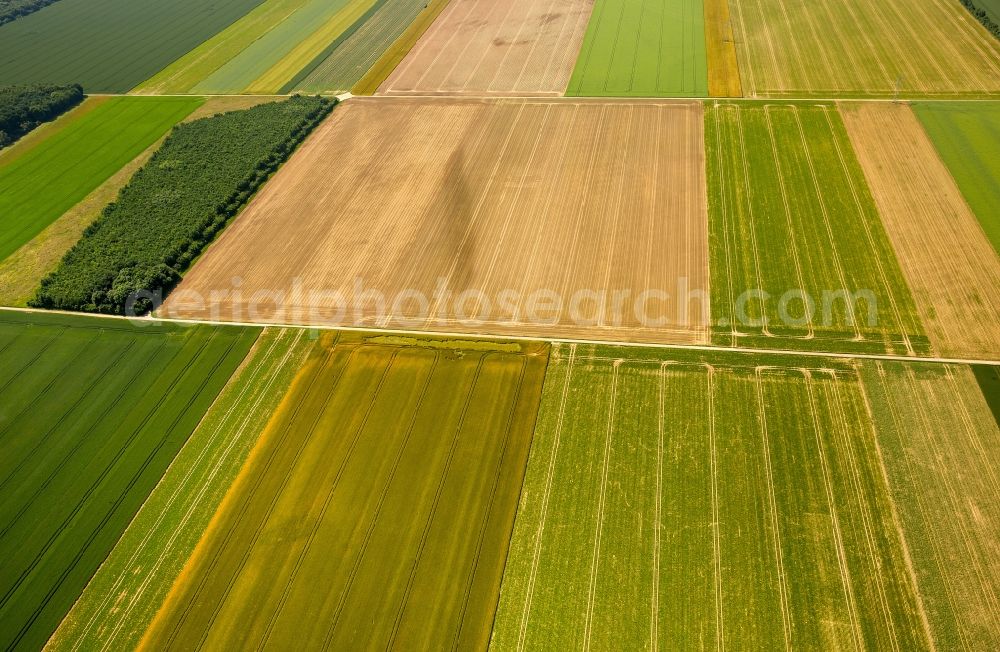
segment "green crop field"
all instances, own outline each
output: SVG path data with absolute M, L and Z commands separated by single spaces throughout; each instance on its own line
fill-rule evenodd
M 974 371 L 967 366 L 870 362 L 863 365 L 862 374 L 874 420 L 878 425 L 880 447 L 895 504 L 895 512 L 908 543 L 908 553 L 921 589 L 923 607 L 937 650 L 994 649 L 1000 638 L 1000 610 L 997 605 L 997 588 L 1000 584 L 997 544 L 1000 539 L 996 453 L 1000 444 L 1000 427 L 979 389 Z M 982 368 L 980 380 L 985 380 L 986 370 Z
M 713 341 L 717 343 L 812 350 L 927 353 L 929 345 L 912 298 L 839 115 L 834 106 L 750 103 L 718 103 L 706 109 L 706 142 L 712 283 Z
M 877 429 L 870 413 L 868 388 L 854 363 L 823 358 L 685 352 L 564 344 L 553 346 L 493 634 L 492 649 L 932 649 L 951 649 L 945 621 L 958 617 L 980 628 L 965 641 L 981 644 L 990 626 L 986 588 L 996 585 L 996 567 L 989 565 L 987 532 L 997 524 L 989 512 L 988 456 L 998 443 L 996 428 L 977 431 L 985 438 L 961 440 L 949 462 L 967 459 L 976 465 L 963 487 L 977 493 L 936 493 L 925 526 L 937 514 L 949 522 L 936 547 L 923 546 L 916 574 L 907 562 L 918 532 L 898 524 L 896 507 L 919 508 L 913 489 L 943 491 L 946 474 L 916 479 L 896 472 L 897 458 L 883 462 L 882 428 L 895 422 L 880 412 Z M 938 421 L 937 437 L 946 437 L 963 407 L 972 409 L 976 425 L 984 425 L 982 399 L 970 394 L 900 392 L 879 402 L 882 408 L 904 412 L 929 395 L 928 416 L 950 401 L 955 405 Z M 964 603 L 973 614 L 937 611 L 937 580 L 972 581 Z M 976 558 L 961 561 L 965 548 L 955 524 L 971 525 L 971 515 L 956 503 L 968 494 L 989 524 L 976 525 Z M 914 466 L 935 461 L 930 447 L 911 452 L 898 438 L 911 430 L 902 428 L 888 456 L 915 454 Z
M 308 0 L 300 8 L 255 40 L 247 47 L 193 87 L 192 91 L 198 93 L 240 93 L 251 87 L 256 81 L 282 62 L 296 47 L 355 0 Z M 297 68 L 288 75 L 287 81 L 297 73 Z M 281 87 L 279 83 L 271 92 L 275 92 Z
M 943 160 L 950 170 L 966 200 L 975 213 L 994 248 L 1000 255 L 1000 102 L 972 103 L 946 103 L 914 103 L 913 108 Z
M 48 644 L 53 650 L 71 649 L 83 640 L 89 648 L 134 649 L 205 530 L 211 518 L 305 358 L 312 341 L 306 330 L 265 329 L 242 367 L 238 369 L 157 486 Z
M 347 91 L 354 87 L 382 55 L 403 33 L 427 5 L 427 0 L 378 0 L 364 17 L 324 52 L 324 56 L 302 71 L 284 91 L 294 90 L 312 92 Z
M 577 62 L 566 93 L 571 96 L 616 96 L 639 97 L 673 96 L 704 97 L 708 95 L 708 76 L 702 0 L 667 0 L 663 2 L 645 2 L 641 0 L 598 0 L 593 11 Z
M 259 4 L 262 0 L 170 0 L 61 0 L 50 7 L 0 27 L 0 84 L 80 83 L 88 93 L 128 91 L 238 19 Z
M 122 98 L 98 99 L 103 103 L 9 162 L 0 166 L 0 216 L 0 261 L 31 239 L 162 136 L 176 123 L 198 107 L 204 101 L 199 98 Z
M 191 92 L 193 88 L 288 18 L 301 8 L 309 0 L 266 0 L 245 16 L 165 68 L 136 88 L 136 92 L 146 94 Z
M 260 329 L 240 328 L 185 327 L 152 322 L 134 326 L 125 321 L 0 311 L 0 552 L 0 646 L 38 650 L 65 615 L 256 339 Z
M 423 649 L 486 647 L 545 369 L 547 350 L 544 346 L 452 340 L 327 333 L 322 336 L 239 477 L 144 639 L 163 648 L 240 648 L 275 645 L 304 648 L 393 647 L 393 642 Z

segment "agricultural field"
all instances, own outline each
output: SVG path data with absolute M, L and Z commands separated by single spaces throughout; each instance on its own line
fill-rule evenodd
M 118 314 L 143 314 L 156 305 L 155 297 L 170 291 L 184 271 L 319 122 L 328 115 L 335 102 L 324 98 L 295 96 L 286 100 L 224 113 L 178 126 L 160 148 L 68 252 L 54 272 L 43 279 L 35 297 L 28 304 L 34 307 Z M 144 303 L 130 304 L 134 293 L 145 293 Z
M 70 86 L 20 86 L 0 88 L 0 149 L 7 147 L 42 124 L 53 120 L 84 100 L 84 95 L 79 85 Z
M 915 392 L 899 386 L 889 395 L 869 395 L 868 368 L 843 360 L 554 344 L 491 641 L 493 649 L 677 649 L 726 647 L 748 649 L 957 649 L 949 629 L 957 619 L 970 627 L 966 640 L 974 650 L 997 633 L 987 590 L 996 586 L 996 567 L 986 550 L 997 541 L 996 520 L 988 506 L 996 498 L 988 455 L 999 434 L 964 367 L 935 372 L 964 374 L 961 399 L 946 391 Z M 964 484 L 946 501 L 944 467 L 922 477 L 901 473 L 896 464 L 934 464 L 933 442 L 921 442 L 918 452 L 902 446 L 899 436 L 912 431 L 905 426 L 885 436 L 896 422 L 883 410 L 911 413 L 928 394 L 935 400 L 926 412 L 940 417 L 934 430 L 923 429 L 914 435 L 940 440 L 962 432 L 947 465 L 954 472 L 960 459 L 974 460 Z M 916 546 L 936 514 L 945 519 L 934 548 Z M 915 509 L 921 499 L 939 498 L 926 517 L 897 510 Z M 965 594 L 948 594 L 936 583 L 969 580 Z M 974 526 L 968 543 L 960 539 L 961 525 Z M 962 401 L 973 420 L 962 427 Z M 958 506 L 964 495 L 976 503 Z
M 705 12 L 702 0 L 667 0 L 663 2 L 638 2 L 634 0 L 597 0 L 566 95 L 572 96 L 643 97 L 703 97 L 708 95 Z
M 10 158 L 0 158 L 0 212 L 5 218 L 0 227 L 0 261 L 11 255 L 158 139 L 175 124 L 202 104 L 202 98 L 117 98 L 92 98 L 85 101 L 93 108 L 64 116 L 66 123 L 42 140 L 34 141 L 30 147 L 11 152 Z
M 309 66 L 303 69 L 283 90 L 288 91 L 318 92 L 349 91 L 358 83 L 383 55 L 410 27 L 420 14 L 429 12 L 427 0 L 378 0 L 370 8 L 366 14 L 336 40 Z
M 997 592 L 1000 580 L 997 550 L 1000 539 L 1000 519 L 995 508 L 1000 499 L 995 451 L 1000 444 L 1000 426 L 979 390 L 973 369 L 955 365 L 908 365 L 896 362 L 872 362 L 863 364 L 862 376 L 878 432 L 879 452 L 885 466 L 895 507 L 893 517 L 898 519 L 908 543 L 907 555 L 921 589 L 922 606 L 937 649 L 992 649 L 1000 638 L 1000 605 Z M 976 369 L 984 375 L 989 371 L 996 379 L 997 367 Z
M 711 97 L 741 97 L 743 93 L 738 59 L 730 9 L 728 0 L 704 0 L 705 10 L 705 28 L 706 56 L 708 68 L 708 92 Z
M 993 96 L 1000 94 L 1000 44 L 955 0 L 834 0 L 790 3 L 779 0 L 729 0 L 741 69 L 744 94 L 749 97 L 891 97 L 897 94 L 922 97 Z
M 120 540 L 48 643 L 48 650 L 75 650 L 82 644 L 91 649 L 134 649 L 165 599 L 225 495 L 303 363 L 314 341 L 311 333 L 300 329 L 265 329 L 248 354 L 122 536 Z
M 947 165 L 966 201 L 978 218 L 982 227 L 997 253 L 1000 254 L 1000 102 L 966 103 L 934 102 L 918 102 L 913 105 L 913 111 L 919 119 L 942 161 Z
M 265 0 L 242 18 L 175 61 L 135 88 L 133 92 L 139 94 L 164 94 L 191 93 L 195 87 L 249 47 L 302 8 L 309 0 Z
M 234 22 L 259 4 L 262 0 L 218 0 L 209 3 L 202 0 L 61 0 L 50 7 L 0 27 L 0 85 L 19 84 L 81 84 L 87 93 L 123 93 L 134 87 Z
M 162 144 L 163 137 L 142 152 L 79 202 L 4 260 L 0 261 L 0 306 L 26 307 L 35 294 L 43 278 L 54 272 L 65 255 L 79 240 L 87 228 L 99 218 L 107 205 L 114 200 L 136 172 L 145 165 Z M 208 98 L 203 104 L 185 117 L 182 123 L 228 111 L 244 109 L 281 98 L 256 96 L 226 96 Z M 0 155 L 0 165 L 5 160 Z
M 200 93 L 240 93 L 275 94 L 323 52 L 325 48 L 367 11 L 376 0 L 307 0 L 292 7 L 286 2 L 282 12 L 285 17 L 263 33 L 247 28 L 257 37 L 238 53 L 192 86 L 189 92 Z
M 488 641 L 546 364 L 547 347 L 540 345 L 323 333 L 266 430 L 141 643 L 141 649 L 238 648 L 293 645 L 300 648 L 393 647 L 483 649 Z
M 562 95 L 566 89 L 593 6 L 592 0 L 553 0 L 549 3 L 530 0 L 451 0 L 437 19 L 378 90 L 381 95 L 508 95 L 529 96 Z
M 439 330 L 453 332 L 610 338 L 662 342 L 703 342 L 708 340 L 708 252 L 703 149 L 703 110 L 699 103 L 536 100 L 515 103 L 499 100 L 353 98 L 337 110 L 192 269 L 158 312 L 161 316 Z
M 832 105 L 744 103 L 715 103 L 706 110 L 710 242 L 711 246 L 713 341 L 719 344 L 828 351 L 927 354 L 930 348 L 918 312 L 836 107 Z
M 42 646 L 86 585 L 254 342 L 260 329 L 227 327 L 188 327 L 151 322 L 136 326 L 124 321 L 0 311 L 0 520 L 0 596 L 0 644 L 6 649 L 38 649 Z
M 360 78 L 351 91 L 355 95 L 374 95 L 380 86 L 407 55 L 448 4 L 451 0 L 428 0 L 421 11 L 410 24 L 373 64 L 365 75 Z
M 841 112 L 889 236 L 933 347 L 939 354 L 952 357 L 994 359 L 1000 357 L 1000 257 L 992 247 L 949 172 L 941 162 L 913 112 L 906 105 L 865 103 L 857 105 L 842 105 Z

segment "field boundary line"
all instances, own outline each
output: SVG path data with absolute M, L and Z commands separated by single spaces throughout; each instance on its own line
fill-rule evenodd
M 150 325 L 160 323 L 230 327 L 280 328 L 351 333 L 366 333 L 372 335 L 397 335 L 476 340 L 554 343 L 658 349 L 805 357 L 941 364 L 974 365 L 1000 367 L 1000 359 L 953 358 L 936 356 L 927 357 L 884 353 L 855 353 L 768 348 L 675 343 L 626 341 L 548 336 L 526 336 L 510 334 L 483 333 L 334 325 L 324 324 L 297 324 L 274 322 L 251 322 L 155 317 L 128 318 L 122 316 L 10 307 L 0 307 L 0 314 L 5 311 L 39 314 L 53 314 L 114 320 Z

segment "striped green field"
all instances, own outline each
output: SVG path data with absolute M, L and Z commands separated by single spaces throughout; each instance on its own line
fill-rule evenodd
M 57 84 L 80 83 L 87 93 L 125 93 L 236 21 L 259 4 L 262 0 L 123 0 L 61 0 L 43 10 L 0 27 L 0 85 L 51 83 Z
M 152 322 L 132 326 L 127 321 L 0 311 L 0 557 L 0 645 L 5 649 L 40 649 L 65 615 L 257 338 L 260 329 L 242 328 L 183 327 Z
M 853 362 L 829 359 L 686 352 L 565 344 L 553 346 L 492 639 L 492 649 L 935 649 L 958 649 L 947 628 L 956 618 L 969 626 L 968 649 L 981 649 L 997 619 L 986 591 L 997 584 L 987 549 L 997 535 L 989 452 L 998 444 L 997 432 L 975 387 L 958 397 L 930 386 L 870 399 L 870 386 Z M 928 397 L 926 416 L 938 414 L 936 430 L 922 426 L 918 451 L 898 439 L 919 423 L 901 423 L 882 410 L 872 417 L 871 401 L 895 413 L 911 413 Z M 961 423 L 961 410 L 971 409 L 972 424 L 958 431 L 954 453 L 935 461 L 933 450 Z M 962 458 L 970 461 L 969 472 L 949 498 L 944 483 Z M 916 554 L 914 544 L 937 515 L 948 525 Z M 927 478 L 900 472 L 898 464 L 910 464 L 913 472 L 929 462 L 939 464 Z M 974 526 L 974 544 L 960 540 L 961 526 Z M 945 580 L 952 591 L 965 578 L 970 587 L 951 594 L 935 583 Z M 884 430 L 895 426 L 891 451 L 885 451 Z M 973 497 L 972 512 L 957 504 L 965 496 Z M 929 512 L 898 515 L 899 508 Z
M 160 138 L 174 125 L 201 105 L 202 98 L 148 98 L 117 97 L 91 99 L 86 101 L 100 103 L 94 109 L 82 114 L 67 125 L 7 162 L 0 162 L 0 261 L 7 257 L 34 237 Z
M 265 329 L 248 355 L 137 514 L 122 537 L 49 642 L 50 650 L 68 650 L 82 646 L 89 649 L 134 649 L 187 561 L 237 474 L 304 361 L 313 340 L 309 332 L 302 330 Z
M 997 394 L 984 399 L 980 386 L 992 375 L 994 393 L 1000 385 L 996 367 L 972 369 L 956 365 L 912 365 L 895 362 L 872 362 L 863 364 L 862 373 L 872 414 L 879 432 L 880 455 L 884 461 L 895 508 L 892 517 L 897 519 L 908 543 L 908 557 L 921 588 L 922 609 L 937 650 L 992 650 L 1000 639 L 1000 607 L 997 590 L 1000 580 L 997 547 L 1000 536 L 1000 523 L 996 452 L 1000 446 L 1000 427 L 990 406 L 990 398 L 996 408 Z
M 377 0 L 366 14 L 326 50 L 321 57 L 303 71 L 283 90 L 288 91 L 322 92 L 347 91 L 354 87 L 382 55 L 406 30 L 427 5 L 427 0 Z
M 339 35 L 343 28 L 349 27 L 354 21 L 351 17 L 356 7 L 362 6 L 361 13 L 376 0 L 307 0 L 304 4 L 286 17 L 190 89 L 193 93 L 229 93 L 252 92 L 275 93 L 289 81 L 332 41 Z M 318 37 L 321 41 L 310 54 L 309 47 Z M 332 34 L 325 33 L 331 25 L 335 28 Z M 263 83 L 268 89 L 258 88 Z M 337 20 L 346 17 L 342 24 Z
M 487 644 L 547 359 L 547 347 L 540 345 L 349 334 L 324 333 L 213 520 L 139 647 L 163 649 L 238 649 L 272 647 L 345 649 L 406 647 L 416 649 L 481 649 Z
M 573 96 L 598 96 L 653 97 L 661 96 L 704 97 L 708 95 L 708 79 L 703 0 L 668 0 L 661 2 L 647 2 L 643 0 L 597 0 L 566 95 Z
M 913 109 L 923 125 L 940 156 L 951 172 L 969 205 L 977 216 L 994 248 L 1000 256 L 1000 102 L 959 103 L 955 102 L 918 102 L 913 105 Z
M 190 93 L 193 88 L 299 10 L 309 0 L 265 0 L 252 11 L 226 29 L 189 52 L 137 87 L 133 92 L 144 94 Z
M 705 120 L 712 286 L 713 341 L 718 344 L 848 352 L 929 353 L 929 346 L 914 303 L 837 109 L 833 105 L 740 103 L 718 103 L 707 108 Z

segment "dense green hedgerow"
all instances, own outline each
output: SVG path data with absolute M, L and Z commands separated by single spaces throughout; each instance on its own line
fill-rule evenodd
M 0 88 L 0 149 L 12 143 L 36 127 L 43 122 L 54 119 L 83 100 L 84 96 L 82 87 L 78 85 L 60 86 L 45 85 L 43 86 L 13 86 Z
M 18 18 L 35 12 L 45 7 L 58 1 L 59 0 L 0 0 L 0 25 L 10 22 Z
M 288 100 L 219 115 L 177 126 L 157 153 L 134 177 L 64 258 L 57 270 L 43 281 L 31 305 L 35 307 L 122 314 L 128 310 L 140 313 L 153 308 L 152 297 L 164 295 L 176 284 L 187 267 L 240 210 L 262 183 L 282 164 L 318 122 L 330 112 L 336 100 L 297 96 Z M 136 301 L 137 293 L 145 297 Z

